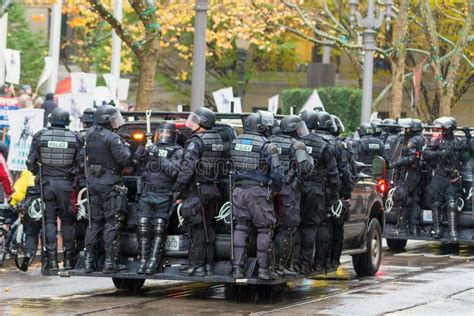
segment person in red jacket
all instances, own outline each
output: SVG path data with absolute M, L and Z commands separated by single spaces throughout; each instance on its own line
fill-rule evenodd
M 4 156 L 0 152 L 0 181 L 3 187 L 5 194 L 5 200 L 9 200 L 13 192 L 13 184 L 11 176 L 9 172 L 6 160 Z

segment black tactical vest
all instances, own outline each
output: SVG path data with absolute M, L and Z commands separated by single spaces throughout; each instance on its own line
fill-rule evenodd
M 287 175 L 290 167 L 290 149 L 293 143 L 292 139 L 290 136 L 280 135 L 272 135 L 269 139 L 272 143 L 278 145 L 279 147 L 279 156 L 281 167 L 282 165 L 284 175 Z
M 151 184 L 156 188 L 168 188 L 172 186 L 175 182 L 177 176 L 172 176 L 166 173 L 164 169 L 156 164 L 156 157 L 162 157 L 168 159 L 170 159 L 173 155 L 177 151 L 183 148 L 178 145 L 155 144 L 150 150 L 150 154 L 147 158 L 145 164 L 144 169 L 142 173 L 142 178 L 147 186 Z
M 269 142 L 267 138 L 257 134 L 245 133 L 240 135 L 234 139 L 231 145 L 231 151 L 230 153 L 233 164 L 234 170 L 237 172 L 249 172 L 261 170 L 261 168 L 266 166 L 263 160 L 262 153 L 263 148 L 265 144 Z M 265 166 L 261 166 L 264 164 Z
M 47 166 L 61 167 L 65 167 L 73 165 L 76 153 L 79 146 L 77 134 L 67 129 L 50 127 L 40 135 L 40 159 L 41 163 Z
M 203 144 L 202 154 L 201 158 L 197 167 L 197 176 L 196 180 L 203 183 L 215 181 L 219 175 L 218 164 L 220 161 L 221 163 L 224 156 L 224 145 L 221 135 L 216 131 L 211 130 L 200 133 L 197 133 L 190 137 L 199 137 Z
M 152 156 L 167 158 L 171 158 L 174 152 L 182 148 L 178 145 L 157 144 L 154 144 L 150 150 L 150 152 L 154 155 Z
M 360 151 L 358 156 L 360 162 L 371 165 L 374 157 L 377 156 L 385 157 L 385 145 L 380 139 L 373 137 L 364 137 L 359 140 L 361 142 Z
M 108 141 L 114 138 L 118 141 L 121 139 L 113 137 L 113 132 L 101 126 L 96 125 L 92 127 L 87 131 L 86 136 L 86 151 L 88 159 L 89 165 L 101 165 L 103 168 L 108 169 L 115 171 L 121 170 L 120 165 L 116 162 L 109 149 Z
M 322 158 L 323 153 L 328 144 L 320 135 L 314 134 L 309 134 L 302 138 L 302 142 L 306 145 L 308 153 L 313 158 L 314 162 L 314 168 L 311 173 L 304 177 L 309 181 L 314 180 L 317 182 L 325 182 L 326 174 L 326 164 Z

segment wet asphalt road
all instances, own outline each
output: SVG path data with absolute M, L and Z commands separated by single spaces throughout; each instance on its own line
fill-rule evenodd
M 437 314 L 474 315 L 474 247 L 461 246 L 457 247 L 442 246 L 437 243 L 409 243 L 406 252 L 397 255 L 385 250 L 380 270 L 375 277 L 357 278 L 352 267 L 350 257 L 344 257 L 343 265 L 337 272 L 315 280 L 304 280 L 288 284 L 287 288 L 277 291 L 267 291 L 263 295 L 248 288 L 238 301 L 226 299 L 225 286 L 218 284 L 192 284 L 157 281 L 147 281 L 141 293 L 137 295 L 115 290 L 109 278 L 75 278 L 41 277 L 38 264 L 28 273 L 17 272 L 12 266 L 0 270 L 0 314 L 109 314 L 124 315 L 137 314 L 182 315 L 192 314 L 207 315 L 252 314 L 307 315 L 330 314 L 334 315 L 355 314 L 365 315 L 380 314 Z

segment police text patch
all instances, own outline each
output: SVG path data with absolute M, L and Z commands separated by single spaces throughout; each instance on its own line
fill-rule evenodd
M 224 146 L 221 144 L 212 144 L 212 151 L 222 151 L 224 150 Z
M 235 150 L 240 151 L 251 152 L 252 150 L 252 145 L 238 144 L 236 144 L 235 149 Z
M 67 149 L 68 147 L 68 142 L 54 141 L 48 141 L 48 148 L 52 148 Z
M 368 145 L 369 149 L 380 149 L 380 145 L 378 144 L 370 144 Z
M 158 152 L 158 156 L 163 157 L 167 157 L 168 153 L 168 151 L 161 149 L 159 149 Z
M 306 147 L 307 151 L 308 154 L 312 154 L 313 148 L 309 146 Z

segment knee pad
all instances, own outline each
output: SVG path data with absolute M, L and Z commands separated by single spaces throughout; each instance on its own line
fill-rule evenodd
M 165 219 L 159 218 L 157 218 L 152 221 L 152 222 L 155 232 L 155 234 L 161 234 L 166 233 L 168 223 Z
M 272 228 L 268 227 L 259 227 L 261 228 L 257 228 L 257 231 L 259 235 L 262 234 L 264 235 L 268 235 L 270 239 L 273 237 L 273 232 Z
M 137 232 L 139 235 L 142 234 L 148 234 L 150 227 L 150 221 L 148 217 L 139 217 L 137 221 Z
M 457 204 L 456 200 L 452 199 L 449 199 L 447 205 L 447 211 L 450 212 L 456 212 L 458 208 L 458 204 Z

